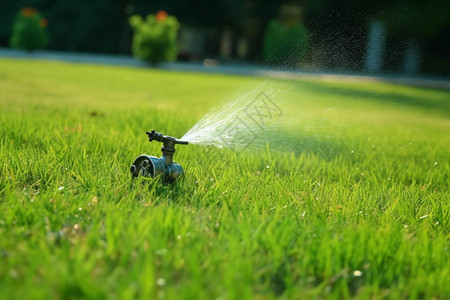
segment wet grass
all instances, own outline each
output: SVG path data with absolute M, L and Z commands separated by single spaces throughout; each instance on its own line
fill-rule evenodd
M 178 147 L 175 159 L 185 167 L 186 176 L 174 186 L 163 186 L 154 181 L 130 179 L 128 168 L 134 158 L 141 153 L 159 155 L 159 145 L 147 143 L 145 131 L 152 128 L 179 138 L 219 101 L 240 87 L 249 79 L 243 77 L 0 59 L 0 299 L 79 299 L 218 299 L 387 298 L 445 298 L 450 295 L 449 236 L 449 147 L 450 143 L 449 92 L 376 83 L 324 83 L 317 81 L 300 82 L 275 80 L 271 84 L 287 87 L 291 105 L 284 108 L 285 118 L 292 118 L 301 110 L 302 120 L 285 128 L 290 141 L 289 151 L 278 151 L 276 144 L 251 153 L 191 145 Z

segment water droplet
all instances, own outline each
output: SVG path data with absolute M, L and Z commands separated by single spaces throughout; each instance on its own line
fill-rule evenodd
M 77 209 L 80 211 L 82 211 L 82 208 L 80 207 Z
M 166 280 L 163 278 L 159 278 L 156 280 L 156 284 L 159 286 L 164 286 L 166 284 Z
M 161 256 L 166 254 L 167 253 L 167 249 L 163 248 L 164 249 L 158 249 L 156 252 L 156 254 Z
M 64 188 L 64 186 L 62 186 L 57 189 L 59 190 L 63 190 Z
M 271 168 L 269 167 L 271 166 L 266 166 L 267 169 Z
M 434 165 L 437 165 L 438 163 L 439 162 L 434 162 Z
M 16 278 L 18 276 L 18 272 L 14 269 L 10 269 L 9 272 L 10 276 L 14 278 Z

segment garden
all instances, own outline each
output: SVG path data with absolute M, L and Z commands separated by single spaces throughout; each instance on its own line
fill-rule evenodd
M 450 293 L 449 238 L 449 198 L 450 92 L 446 90 L 412 87 L 380 82 L 268 79 L 218 74 L 205 74 L 20 59 L 0 59 L 0 287 L 2 299 L 240 299 L 371 298 L 446 299 Z M 183 166 L 185 175 L 169 186 L 155 179 L 140 177 L 132 179 L 129 168 L 135 157 L 143 153 L 159 156 L 160 144 L 148 142 L 145 132 L 153 129 L 180 138 L 215 107 L 220 107 L 255 85 L 265 92 L 281 90 L 283 96 L 270 96 L 282 111 L 281 120 L 292 120 L 269 135 L 289 139 L 289 147 L 279 147 L 269 139 L 263 146 L 235 151 L 229 147 L 206 146 L 194 143 L 177 147 L 175 160 Z

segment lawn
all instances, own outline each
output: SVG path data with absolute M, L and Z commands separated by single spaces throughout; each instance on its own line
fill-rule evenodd
M 450 296 L 449 209 L 450 92 L 380 83 L 275 80 L 230 76 L 37 61 L 0 59 L 0 299 L 236 299 L 375 298 L 444 299 Z M 172 186 L 164 186 L 154 180 L 131 180 L 129 165 L 140 154 L 160 155 L 160 144 L 148 143 L 145 131 L 153 129 L 179 138 L 216 105 L 233 97 L 233 92 L 244 89 L 249 80 L 263 88 L 276 88 L 286 91 L 279 103 L 286 121 L 284 128 L 274 133 L 274 143 L 238 153 L 229 149 L 218 149 L 196 145 L 178 146 L 174 159 L 184 167 L 186 175 Z M 276 147 L 281 139 L 284 147 Z

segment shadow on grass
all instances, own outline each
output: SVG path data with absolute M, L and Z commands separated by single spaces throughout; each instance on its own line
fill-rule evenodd
M 224 163 L 231 165 L 242 165 L 243 161 L 258 161 L 270 159 L 277 160 L 278 155 L 293 154 L 297 157 L 303 154 L 315 155 L 319 160 L 330 161 L 346 153 L 350 153 L 350 147 L 346 145 L 345 140 L 335 137 L 316 134 L 314 135 L 309 135 L 299 132 L 284 132 L 277 135 L 271 135 L 270 142 L 260 142 L 248 145 L 247 147 L 242 149 L 232 148 L 220 148 L 213 146 L 206 146 L 194 145 L 190 146 L 194 154 L 191 158 L 204 168 L 209 168 L 216 166 L 218 161 Z
M 325 160 L 330 160 L 338 156 L 343 152 L 348 151 L 348 150 L 344 142 L 336 137 L 316 134 L 303 134 L 299 132 L 295 133 L 284 133 L 280 135 L 272 137 L 268 147 L 275 152 L 287 153 L 292 152 L 297 156 L 298 156 L 304 153 L 312 154 L 316 155 Z
M 405 95 L 398 93 L 386 92 L 379 92 L 348 87 L 344 86 L 340 87 L 327 85 L 322 83 L 309 82 L 305 82 L 297 87 L 303 91 L 306 89 L 315 94 L 329 96 L 339 96 L 359 101 L 364 100 L 371 102 L 397 104 L 416 107 L 422 109 L 432 110 L 438 113 L 450 116 L 450 101 L 445 101 L 444 96 L 440 102 L 440 100 L 436 100 L 432 98 L 428 98 L 410 95 Z M 446 91 L 439 91 L 444 93 Z M 433 88 L 432 91 L 436 91 Z

